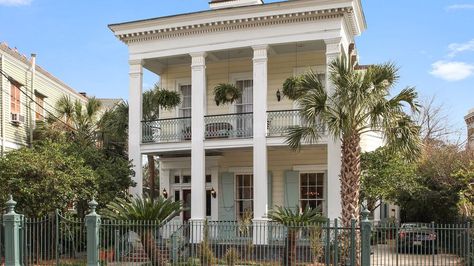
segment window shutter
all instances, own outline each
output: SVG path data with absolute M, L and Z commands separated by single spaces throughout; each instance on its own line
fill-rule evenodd
M 273 182 L 272 177 L 272 173 L 270 170 L 268 173 L 267 180 L 268 186 L 267 184 L 268 202 L 268 210 L 271 210 L 273 208 L 272 195 L 272 186 Z
M 285 171 L 284 180 L 285 178 L 284 189 L 285 199 L 284 206 L 290 208 L 294 210 L 298 210 L 299 208 L 299 172 L 295 171 L 293 171 L 287 170 L 289 171 Z
M 235 195 L 234 173 L 230 172 L 225 172 L 221 174 L 220 182 L 219 195 L 219 210 L 218 215 L 219 221 L 235 221 L 235 198 L 234 193 Z

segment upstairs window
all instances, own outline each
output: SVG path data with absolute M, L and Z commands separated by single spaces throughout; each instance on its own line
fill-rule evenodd
M 20 90 L 18 86 L 14 84 L 11 84 L 10 96 L 11 98 L 11 113 L 14 114 L 20 114 L 21 108 L 20 102 L 21 94 Z
M 191 117 L 191 98 L 191 85 L 180 85 L 180 90 L 182 97 L 182 101 L 180 109 L 179 108 L 179 113 L 180 117 Z
M 45 97 L 41 95 L 36 94 L 35 97 L 36 106 L 35 111 L 35 115 L 36 121 L 43 121 L 44 119 L 44 99 Z

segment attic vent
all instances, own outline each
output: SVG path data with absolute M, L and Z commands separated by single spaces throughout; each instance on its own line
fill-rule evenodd
M 213 9 L 217 9 L 234 7 L 245 6 L 257 5 L 261 5 L 263 4 L 263 0 L 211 0 L 210 4 L 210 8 Z

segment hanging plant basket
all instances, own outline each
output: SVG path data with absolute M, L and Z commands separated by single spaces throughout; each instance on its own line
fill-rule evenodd
M 237 88 L 235 85 L 227 83 L 221 83 L 214 88 L 214 98 L 217 105 L 221 104 L 231 104 L 242 96 L 242 93 L 241 89 Z

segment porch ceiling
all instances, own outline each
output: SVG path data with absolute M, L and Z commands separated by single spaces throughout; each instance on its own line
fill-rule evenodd
M 273 57 L 284 54 L 314 51 L 324 51 L 326 46 L 323 40 L 315 40 L 317 41 L 301 42 L 295 43 L 297 42 L 270 45 L 268 51 L 269 57 Z M 184 54 L 183 55 L 161 58 L 144 59 L 144 68 L 158 75 L 166 71 L 166 68 L 175 65 L 175 66 L 182 65 L 191 65 L 191 56 Z M 253 54 L 253 51 L 251 47 L 243 47 L 241 48 L 228 50 L 210 51 L 207 52 L 207 62 L 211 63 L 213 62 L 224 61 L 229 59 L 252 58 Z

